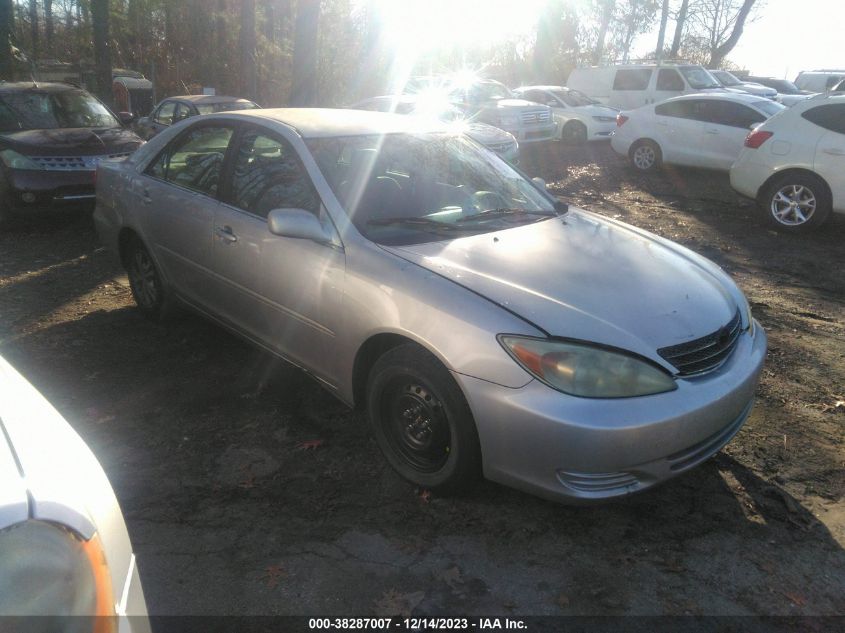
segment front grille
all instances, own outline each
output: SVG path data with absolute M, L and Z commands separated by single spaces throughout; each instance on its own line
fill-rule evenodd
M 99 155 L 93 156 L 89 155 L 83 156 L 32 156 L 28 158 L 40 165 L 43 169 L 53 171 L 94 171 L 101 160 L 112 159 L 118 159 L 127 157 L 130 153 L 115 153 L 117 154 Z
M 738 310 L 731 321 L 717 331 L 695 340 L 677 345 L 662 348 L 657 350 L 659 355 L 674 366 L 679 371 L 680 375 L 689 375 L 701 373 L 714 369 L 724 362 L 736 346 L 741 330 L 741 320 L 740 313 Z
M 524 125 L 535 125 L 549 122 L 551 119 L 551 110 L 533 110 L 531 111 L 523 111 L 521 114 L 521 119 Z

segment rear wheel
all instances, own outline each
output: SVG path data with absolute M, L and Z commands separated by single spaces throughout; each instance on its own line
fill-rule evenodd
M 160 320 L 165 316 L 167 301 L 166 291 L 154 262 L 147 249 L 139 239 L 135 238 L 128 244 L 125 256 L 126 268 L 132 294 L 137 305 L 145 317 L 154 320 Z
M 636 142 L 632 145 L 629 154 L 630 161 L 633 167 L 640 171 L 651 171 L 660 167 L 662 163 L 662 153 L 659 146 L 655 142 L 645 139 Z
M 442 492 L 456 492 L 468 488 L 480 475 L 481 455 L 475 424 L 462 392 L 446 368 L 431 354 L 415 344 L 405 344 L 388 351 L 377 360 L 370 373 L 367 386 L 367 404 L 370 423 L 375 437 L 388 462 L 402 477 L 420 486 Z
M 797 172 L 785 174 L 776 178 L 763 188 L 758 198 L 760 209 L 769 224 L 784 232 L 802 232 L 815 229 L 829 218 L 832 208 L 831 195 L 825 182 L 813 174 Z
M 571 145 L 579 145 L 583 144 L 587 141 L 588 133 L 586 126 L 582 123 L 578 121 L 569 121 L 564 126 L 561 133 L 561 141 L 566 144 Z

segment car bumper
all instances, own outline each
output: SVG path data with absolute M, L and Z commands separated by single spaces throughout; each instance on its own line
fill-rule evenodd
M 739 158 L 730 169 L 730 183 L 732 188 L 741 195 L 754 199 L 756 198 L 760 189 L 767 179 L 772 175 L 773 171 L 771 167 L 766 165 L 758 164 L 742 156 Z
M 95 195 L 95 172 L 86 170 L 73 171 L 35 170 L 11 170 L 6 170 L 6 196 L 10 210 L 16 213 L 35 212 L 74 205 L 94 203 Z
M 556 140 L 559 136 L 558 125 L 553 122 L 549 124 L 535 126 L 524 128 L 503 128 L 517 139 L 519 144 L 548 141 Z
M 484 475 L 489 479 L 554 500 L 573 502 L 602 500 L 639 492 L 690 469 L 716 453 L 735 435 L 749 414 L 766 352 L 766 334 L 757 324 L 754 335 L 745 332 L 728 360 L 717 370 L 701 376 L 679 379 L 676 391 L 644 397 L 619 399 L 589 399 L 564 395 L 535 380 L 517 390 L 461 375 L 455 375 L 466 395 L 476 421 L 482 451 Z
M 590 132 L 588 140 L 610 140 L 612 135 L 616 128 L 616 124 L 615 120 L 611 122 L 594 122 L 589 129 Z
M 630 148 L 631 143 L 628 139 L 621 137 L 615 131 L 610 137 L 611 148 L 618 154 L 622 156 L 627 156 Z

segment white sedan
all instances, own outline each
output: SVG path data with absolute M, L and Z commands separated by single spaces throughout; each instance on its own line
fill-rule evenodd
M 621 112 L 617 118 L 617 126 L 611 139 L 611 146 L 618 153 L 628 158 L 635 169 L 648 171 L 667 163 L 728 171 L 739 155 L 748 131 L 784 109 L 784 106 L 770 100 L 748 95 L 724 93 L 695 93 L 672 98 L 657 104 Z
M 565 142 L 578 144 L 591 140 L 608 140 L 615 129 L 618 110 L 595 101 L 583 93 L 576 90 L 560 86 L 525 86 L 512 91 L 521 98 L 546 105 L 552 109 L 554 118 L 558 126 L 560 138 Z
M 845 93 L 820 95 L 797 104 L 767 121 L 747 136 L 745 147 L 730 171 L 731 185 L 739 193 L 757 200 L 764 217 L 777 229 L 789 232 L 800 232 L 821 226 L 830 216 L 831 212 L 845 213 Z
M 63 616 L 61 631 L 80 631 L 88 618 L 68 616 L 107 616 L 89 629 L 113 631 L 115 622 L 119 633 L 149 632 L 145 601 L 127 529 L 115 495 L 101 466 L 83 441 L 54 408 L 0 356 L 0 621 L 5 616 Z

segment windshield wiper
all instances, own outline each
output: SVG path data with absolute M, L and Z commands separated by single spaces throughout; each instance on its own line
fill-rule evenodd
M 532 211 L 515 208 L 496 208 L 483 211 L 467 216 L 462 217 L 456 220 L 454 224 L 460 224 L 494 218 L 500 217 L 519 216 L 525 217 L 528 216 L 557 217 L 557 213 L 549 211 Z
M 422 217 L 404 217 L 398 216 L 396 217 L 391 217 L 374 219 L 367 222 L 367 225 L 374 226 L 398 225 L 425 230 L 441 231 L 446 232 L 463 230 L 463 228 L 450 223 L 446 223 Z

